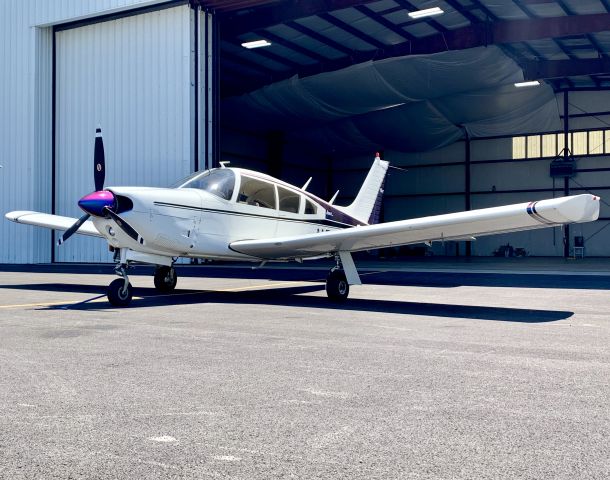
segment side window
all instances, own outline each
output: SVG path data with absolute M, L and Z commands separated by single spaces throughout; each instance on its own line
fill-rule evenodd
M 241 184 L 237 200 L 239 203 L 272 209 L 276 209 L 275 193 L 275 189 L 273 184 L 260 180 L 242 175 L 241 180 Z
M 299 212 L 300 200 L 300 196 L 296 193 L 282 187 L 278 185 L 279 205 L 279 209 L 284 212 L 297 213 Z
M 317 209 L 314 203 L 309 200 L 306 199 L 305 208 L 305 209 L 304 213 L 308 215 L 315 214 L 316 214 L 317 210 Z

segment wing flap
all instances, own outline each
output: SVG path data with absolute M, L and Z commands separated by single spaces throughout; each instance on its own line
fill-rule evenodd
M 74 224 L 78 220 L 74 218 L 31 211 L 14 211 L 6 214 L 5 217 L 9 220 L 18 223 L 39 226 L 64 231 Z M 87 221 L 75 232 L 79 234 L 98 237 L 102 236 L 91 221 Z
M 306 258 L 339 251 L 357 251 L 442 240 L 447 240 L 556 226 L 568 223 L 578 223 L 596 220 L 599 215 L 599 197 L 587 194 L 498 207 L 364 226 L 309 235 L 255 240 L 244 240 L 231 243 L 230 248 L 243 254 L 266 259 L 277 259 Z

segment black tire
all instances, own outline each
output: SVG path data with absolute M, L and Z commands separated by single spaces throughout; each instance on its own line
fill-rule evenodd
M 339 269 L 334 269 L 329 272 L 326 282 L 326 291 L 329 298 L 334 301 L 345 301 L 349 294 L 349 286 L 344 271 Z
M 174 290 L 176 286 L 177 282 L 177 277 L 174 267 L 161 266 L 156 269 L 154 276 L 154 283 L 155 287 L 159 292 L 164 293 L 168 293 Z
M 107 296 L 109 301 L 113 306 L 122 307 L 126 306 L 131 302 L 133 291 L 132 286 L 129 282 L 126 291 L 124 291 L 124 286 L 125 282 L 123 278 L 118 278 L 111 282 L 108 288 Z

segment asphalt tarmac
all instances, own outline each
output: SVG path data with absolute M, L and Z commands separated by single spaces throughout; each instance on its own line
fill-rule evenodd
M 132 277 L 136 298 L 128 309 L 111 308 L 103 293 L 113 277 L 110 267 L 0 267 L 0 479 L 219 479 L 610 479 L 610 275 L 562 274 L 551 271 L 541 274 L 387 271 L 371 268 L 363 272 L 364 286 L 354 287 L 346 304 L 331 304 L 324 293 L 324 271 L 315 269 L 182 267 L 175 295 L 156 296 L 148 269 L 137 269 Z

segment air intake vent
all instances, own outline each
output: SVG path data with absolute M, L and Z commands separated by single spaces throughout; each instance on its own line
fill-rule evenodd
M 133 203 L 131 199 L 125 196 L 117 195 L 115 195 L 116 205 L 116 213 L 118 214 L 129 211 L 133 209 Z

